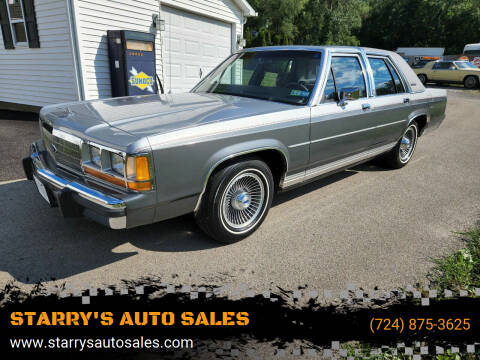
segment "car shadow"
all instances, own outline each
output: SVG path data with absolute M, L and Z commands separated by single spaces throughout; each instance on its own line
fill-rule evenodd
M 353 170 L 359 172 L 383 172 L 392 171 L 392 169 L 385 166 L 384 165 L 379 159 L 375 159 L 366 163 L 358 165 L 350 170 Z
M 158 223 L 127 230 L 112 230 L 83 218 L 64 219 L 56 208 L 52 208 L 39 196 L 33 183 L 25 180 L 0 185 L 0 202 L 3 206 L 0 211 L 0 271 L 5 271 L 18 281 L 29 285 L 43 281 L 58 280 L 106 266 L 137 255 L 138 251 L 122 251 L 120 246 L 129 243 L 139 249 L 156 252 L 193 252 L 217 248 L 226 245 L 218 243 L 203 234 L 196 225 L 192 215 L 188 215 Z M 277 195 L 272 206 L 277 206 L 292 199 L 309 193 L 340 180 L 350 177 L 363 170 L 355 169 L 344 171 Z
M 204 235 L 196 226 L 191 215 L 134 229 L 114 231 L 83 218 L 67 219 L 61 217 L 57 208 L 52 208 L 39 196 L 34 183 L 24 180 L 0 185 L 0 224 L 0 271 L 5 271 L 18 281 L 31 284 L 43 281 L 61 279 L 102 267 L 137 255 L 136 251 L 119 251 L 115 249 L 124 244 L 129 243 L 138 248 L 158 252 L 192 252 L 222 246 Z
M 466 88 L 461 84 L 444 84 L 446 83 L 439 84 L 429 83 L 425 86 L 428 88 L 440 89 L 449 90 L 457 90 L 462 91 L 466 93 L 479 93 L 480 89 L 479 87 L 471 89 Z

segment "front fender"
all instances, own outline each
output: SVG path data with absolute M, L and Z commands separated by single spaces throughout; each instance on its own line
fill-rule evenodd
M 205 190 L 206 186 L 211 175 L 215 170 L 219 166 L 226 161 L 243 155 L 252 154 L 256 152 L 267 150 L 275 150 L 283 155 L 286 166 L 286 171 L 288 171 L 288 165 L 290 160 L 288 148 L 278 140 L 274 139 L 259 139 L 255 140 L 238 143 L 222 148 L 213 154 L 206 162 L 202 172 L 203 184 L 202 195 Z

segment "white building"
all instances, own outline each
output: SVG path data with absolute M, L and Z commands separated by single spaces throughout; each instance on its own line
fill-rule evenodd
M 110 97 L 111 91 L 107 38 L 107 30 L 129 30 L 154 32 L 156 36 L 156 50 L 157 72 L 164 86 L 166 93 L 188 91 L 199 81 L 201 74 L 205 75 L 230 54 L 242 46 L 243 27 L 247 17 L 257 15 L 246 0 L 0 0 L 0 104 L 19 104 L 38 106 L 62 102 Z M 156 13 L 165 23 L 164 32 L 154 27 L 152 17 Z

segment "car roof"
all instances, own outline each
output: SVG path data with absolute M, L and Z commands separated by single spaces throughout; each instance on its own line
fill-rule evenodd
M 325 50 L 334 51 L 341 51 L 354 52 L 363 51 L 368 54 L 389 55 L 396 52 L 385 50 L 365 47 L 343 46 L 330 46 L 324 45 L 320 46 L 310 45 L 291 45 L 287 46 L 273 46 L 261 47 L 247 48 L 242 50 L 242 52 L 267 51 L 283 51 L 287 50 L 306 51 L 327 51 Z

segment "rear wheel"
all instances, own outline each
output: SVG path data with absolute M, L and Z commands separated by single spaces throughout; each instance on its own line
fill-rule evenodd
M 418 77 L 422 83 L 423 84 L 425 85 L 427 82 L 427 76 L 423 74 L 419 74 Z
M 267 165 L 259 159 L 254 158 L 233 164 L 220 170 L 212 175 L 195 217 L 198 225 L 205 233 L 219 242 L 232 243 L 240 240 L 250 235 L 259 227 L 266 217 L 271 205 L 273 194 L 274 185 L 272 173 Z
M 472 89 L 477 87 L 478 85 L 478 79 L 474 76 L 467 76 L 464 80 L 464 84 L 465 88 Z
M 387 165 L 391 167 L 396 169 L 401 168 L 407 164 L 411 159 L 415 150 L 418 138 L 418 126 L 416 122 L 412 122 L 409 126 L 405 131 L 402 137 L 396 146 L 387 154 L 385 158 Z

